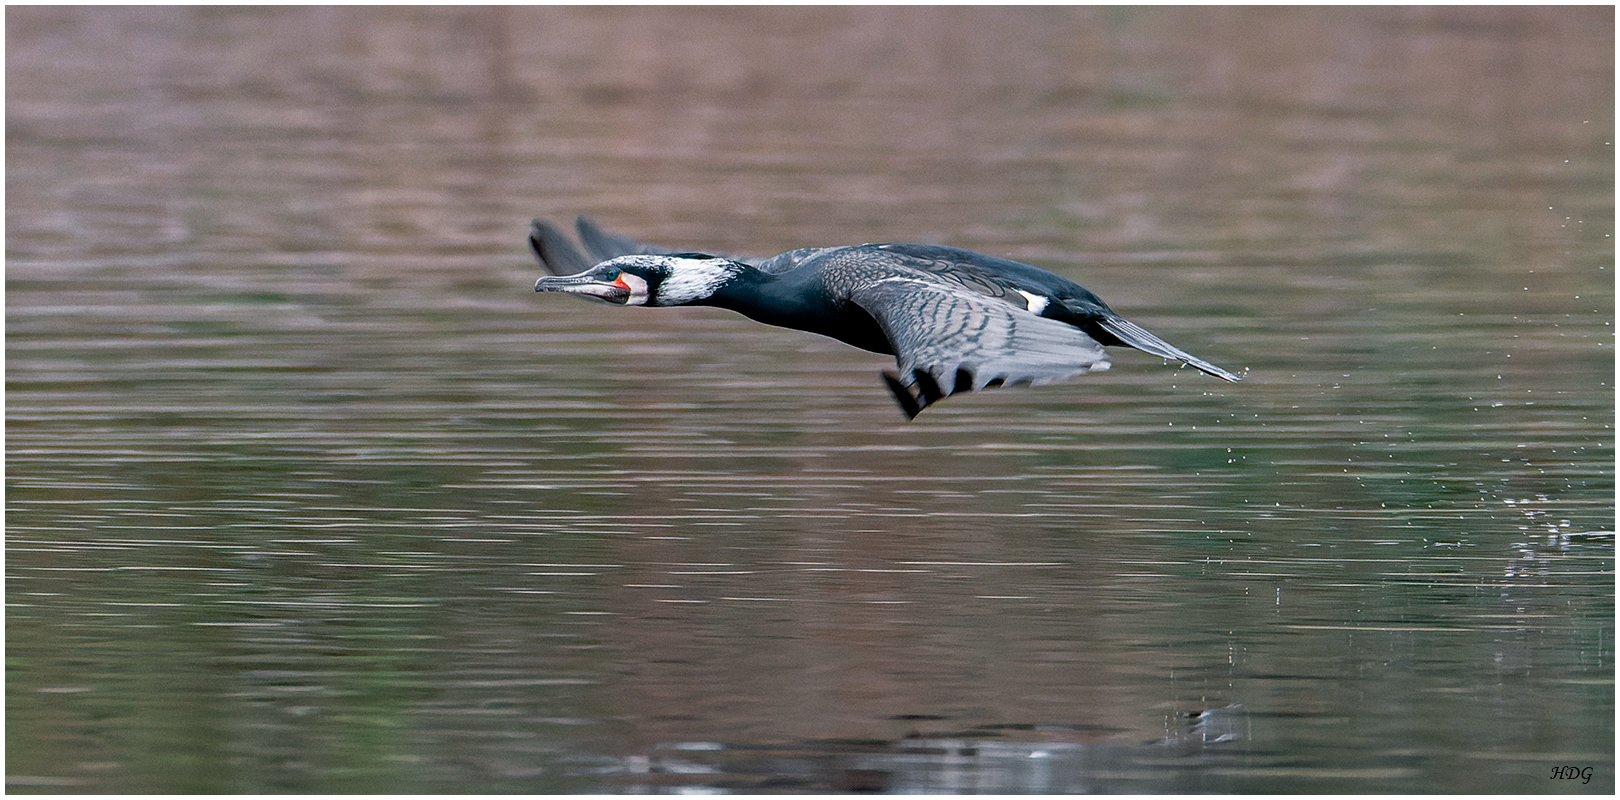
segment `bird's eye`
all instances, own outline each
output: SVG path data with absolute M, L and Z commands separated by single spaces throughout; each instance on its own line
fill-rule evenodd
M 617 280 L 620 277 L 621 273 L 620 269 L 610 267 L 605 269 L 602 274 L 602 279 L 609 282 Z

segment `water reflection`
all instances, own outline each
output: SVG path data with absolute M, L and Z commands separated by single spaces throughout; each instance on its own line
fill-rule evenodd
M 1066 9 L 39 9 L 7 13 L 7 767 L 12 790 L 109 792 L 758 791 L 1613 791 L 1613 202 L 1612 9 L 1120 10 Z M 767 255 L 807 244 L 934 240 L 1033 262 L 1082 280 L 1142 324 L 1251 375 L 1231 388 L 1126 352 L 1108 374 L 1059 386 L 955 398 L 906 426 L 880 389 L 881 358 L 716 311 L 618 311 L 535 299 L 522 237 L 529 218 L 584 213 L 652 241 Z M 1560 764 L 1598 766 L 1590 785 L 1547 780 Z
M 914 733 L 894 741 L 845 740 L 738 746 L 714 742 L 669 742 L 600 770 L 616 777 L 611 786 L 635 793 L 671 793 L 697 790 L 756 793 L 812 792 L 975 793 L 1219 792 L 1230 791 L 1233 782 L 1220 776 L 1237 762 L 1235 745 L 1244 729 L 1241 706 L 1181 715 L 1176 734 L 1138 747 L 1092 741 L 1116 732 L 1103 726 L 1019 725 L 984 725 L 949 735 Z M 915 725 L 948 722 L 938 717 L 915 715 L 904 718 Z M 1386 777 L 1397 777 L 1401 770 L 1386 770 Z

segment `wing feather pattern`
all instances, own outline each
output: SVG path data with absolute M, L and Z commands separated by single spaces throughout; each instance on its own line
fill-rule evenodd
M 1101 344 L 1075 327 L 1031 314 L 1007 302 L 969 289 L 898 275 L 855 288 L 850 298 L 877 321 L 895 351 L 899 375 L 885 374 L 886 382 L 904 411 L 912 417 L 937 400 L 955 393 L 1005 385 L 1044 384 L 1107 368 L 1111 364 Z

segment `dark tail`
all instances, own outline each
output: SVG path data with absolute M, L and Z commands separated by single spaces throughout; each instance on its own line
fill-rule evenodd
M 1236 382 L 1240 380 L 1239 376 L 1183 351 L 1165 342 L 1145 329 L 1116 315 L 1109 315 L 1094 323 L 1127 345 L 1164 358 L 1181 361 L 1203 372 L 1230 382 Z

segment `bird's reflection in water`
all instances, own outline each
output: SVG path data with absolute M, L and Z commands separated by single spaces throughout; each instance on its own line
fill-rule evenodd
M 943 734 L 917 734 L 894 740 L 837 739 L 778 743 L 725 743 L 706 741 L 663 743 L 602 769 L 618 789 L 635 792 L 844 792 L 867 793 L 1002 792 L 1068 793 L 1115 792 L 1215 792 L 1226 790 L 1219 768 L 1233 766 L 1247 737 L 1248 719 L 1241 704 L 1177 715 L 1172 732 L 1162 739 L 1139 744 L 1118 741 L 1118 731 L 1102 726 L 1011 724 L 982 725 Z

